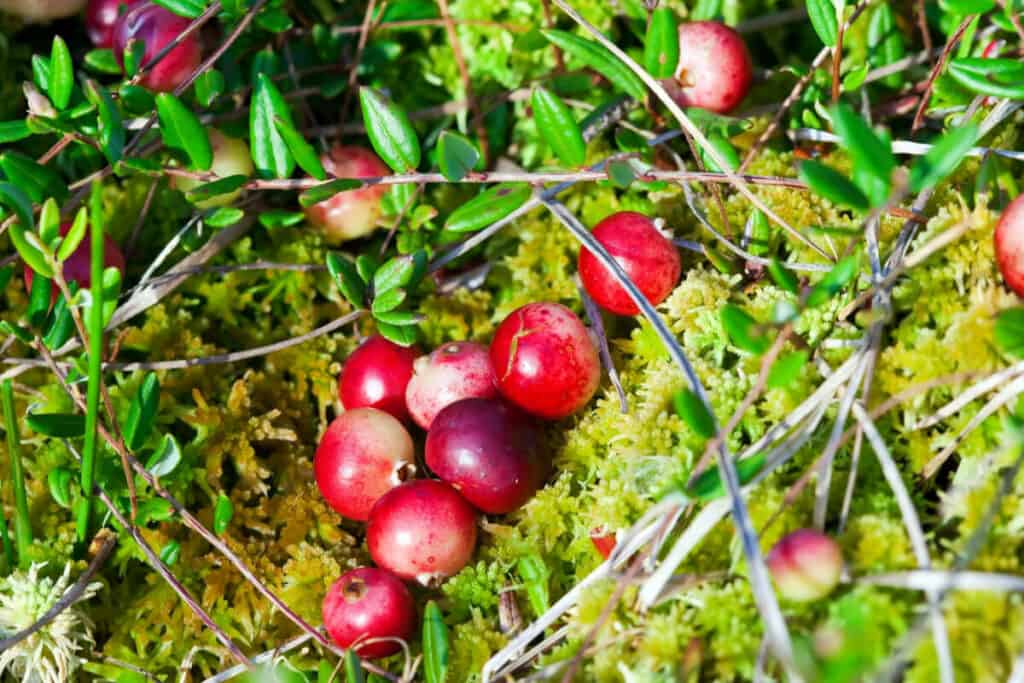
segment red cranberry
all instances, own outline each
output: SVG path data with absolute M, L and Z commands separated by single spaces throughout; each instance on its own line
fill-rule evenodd
M 0 0 L 0 12 L 14 15 L 30 23 L 40 23 L 71 16 L 79 12 L 84 5 L 86 0 Z
M 413 442 L 402 423 L 388 413 L 371 408 L 359 408 L 344 413 L 331 423 L 320 442 L 314 458 L 314 470 L 317 483 L 323 497 L 334 510 L 350 519 L 366 522 L 373 505 L 383 494 L 412 476 L 415 471 Z
M 771 575 L 781 595 L 792 601 L 805 602 L 819 599 L 827 595 L 839 582 L 842 569 L 842 559 L 839 546 L 828 536 L 814 529 L 802 529 L 786 535 L 773 547 L 766 560 Z
M 1020 296 L 1024 296 L 1024 195 L 1020 195 L 1008 205 L 998 223 L 995 232 L 995 249 L 997 262 L 1003 278 L 1009 288 Z
M 91 231 L 87 231 L 86 236 L 72 254 L 64 261 L 62 271 L 65 279 L 69 284 L 75 281 L 80 289 L 88 289 L 91 284 Z M 123 279 L 126 269 L 125 260 L 118 245 L 108 235 L 104 235 L 104 267 L 115 267 L 120 271 Z M 26 289 L 30 292 L 35 272 L 25 265 L 24 274 Z M 69 221 L 60 227 L 60 234 L 66 236 L 72 225 Z M 59 294 L 59 289 L 55 283 L 52 286 L 51 300 L 55 302 Z
M 594 236 L 617 261 L 651 304 L 658 305 L 669 295 L 679 281 L 681 270 L 681 261 L 675 246 L 657 229 L 649 218 L 636 212 L 620 212 L 607 217 L 596 225 L 593 231 Z M 587 292 L 603 308 L 620 315 L 636 315 L 640 311 L 630 296 L 590 251 L 583 247 L 580 252 L 578 270 Z
M 498 394 L 487 348 L 479 344 L 471 342 L 453 342 L 444 345 L 428 355 L 418 358 L 414 364 L 414 373 L 406 389 L 406 402 L 413 420 L 424 429 L 429 429 L 436 415 L 445 407 L 464 398 L 495 398 Z
M 749 91 L 753 78 L 752 63 L 744 41 L 736 31 L 720 23 L 712 21 L 700 21 L 681 24 L 679 28 L 679 60 L 670 92 L 681 107 L 697 107 L 724 114 L 732 111 L 739 105 Z
M 372 407 L 389 413 L 403 421 L 408 421 L 409 415 L 405 399 L 406 388 L 413 373 L 413 365 L 418 353 L 414 347 L 405 348 L 375 334 L 366 340 L 349 358 L 345 364 L 339 382 L 340 399 L 347 410 L 362 407 Z
M 388 190 L 387 185 L 377 185 L 338 193 L 320 203 L 308 207 L 305 211 L 308 220 L 315 226 L 323 231 L 328 242 L 334 244 L 362 237 L 370 233 L 376 228 L 382 211 L 381 199 Z M 371 178 L 391 175 L 391 170 L 372 151 L 363 147 L 335 145 L 321 160 L 326 172 L 336 178 Z
M 357 644 L 373 639 L 392 639 L 409 640 L 413 635 L 417 620 L 414 601 L 407 587 L 390 572 L 372 568 L 357 568 L 346 573 L 334 583 L 323 601 L 322 614 L 324 625 L 331 638 L 342 648 L 355 647 L 357 655 L 367 659 L 374 659 L 394 654 L 401 649 L 400 643 L 390 640 Z
M 540 433 L 521 412 L 499 401 L 475 398 L 468 398 L 449 405 L 437 415 L 428 434 L 425 449 L 425 460 L 428 466 L 439 478 L 453 486 L 471 503 L 484 513 L 503 514 L 517 509 L 530 499 L 543 484 L 549 472 L 549 460 L 545 457 Z
M 85 13 L 85 23 L 87 33 L 90 39 L 97 48 L 111 48 L 113 44 L 113 33 L 115 24 L 121 15 L 142 0 L 89 0 Z
M 236 175 L 250 176 L 254 170 L 249 147 L 243 140 L 225 135 L 214 128 L 208 132 L 213 154 L 213 160 L 209 171 L 219 178 L 224 178 Z M 203 209 L 216 208 L 231 205 L 241 193 L 241 189 L 230 193 L 215 196 L 205 200 L 196 202 L 197 207 Z M 186 193 L 206 182 L 192 178 L 175 175 L 172 179 L 174 185 L 179 191 Z
M 490 355 L 499 389 L 504 396 L 531 414 L 550 419 L 561 419 L 574 413 L 588 402 L 597 390 L 600 378 L 600 364 L 596 347 L 584 325 L 574 313 L 558 303 L 541 302 L 526 305 L 511 313 L 498 327 L 490 347 Z
M 604 559 L 608 559 L 615 548 L 617 544 L 617 538 L 615 532 L 610 532 L 603 528 L 596 528 L 591 530 L 590 538 L 595 548 Z
M 167 45 L 189 26 L 190 21 L 154 4 L 146 2 L 134 7 L 118 19 L 113 30 L 113 52 L 119 64 L 124 65 L 124 54 L 130 41 L 139 40 L 145 44 L 144 55 L 139 66 L 147 64 Z M 154 91 L 170 92 L 183 82 L 201 63 L 201 50 L 197 36 L 193 33 L 176 46 L 140 80 L 142 85 Z
M 398 486 L 381 497 L 372 509 L 367 528 L 367 542 L 371 556 L 376 564 L 407 580 L 415 580 L 428 587 L 460 571 L 471 560 L 476 540 L 476 511 L 452 486 L 433 480 L 416 480 Z

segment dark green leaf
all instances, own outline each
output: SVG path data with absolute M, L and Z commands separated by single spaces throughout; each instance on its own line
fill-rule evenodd
M 397 173 L 414 171 L 420 163 L 420 144 L 415 132 L 404 110 L 380 93 L 370 88 L 362 87 L 359 92 L 364 122 L 370 142 L 382 160 Z
M 32 61 L 33 78 L 40 91 L 49 92 L 49 85 L 51 68 L 49 58 L 38 55 L 32 55 Z
M 12 225 L 8 231 L 12 243 L 24 262 L 38 275 L 48 278 L 53 278 L 53 270 L 41 248 L 37 235 L 26 230 L 19 221 Z
M 403 303 L 407 297 L 405 290 L 398 288 L 396 289 L 390 289 L 382 293 L 376 295 L 373 300 L 371 309 L 373 314 L 376 316 L 381 313 L 392 311 Z
M 895 62 L 902 58 L 905 52 L 903 36 L 896 23 L 894 14 L 888 2 L 881 2 L 871 14 L 868 31 L 868 60 L 872 67 L 878 68 Z M 899 87 L 903 78 L 903 74 L 897 73 L 888 76 L 880 82 L 891 88 Z
M 860 211 L 867 211 L 870 207 L 870 202 L 865 194 L 847 178 L 830 167 L 815 161 L 805 161 L 800 164 L 799 171 L 800 178 L 817 194 L 836 204 L 853 208 Z
M 146 468 L 152 476 L 159 478 L 167 475 L 174 471 L 181 462 L 182 456 L 180 447 L 174 436 L 169 434 L 165 434 L 159 446 L 156 450 L 148 459 L 146 463 Z
M 121 67 L 116 60 L 111 49 L 107 48 L 99 48 L 88 51 L 84 57 L 84 62 L 87 67 L 98 73 L 106 75 L 120 75 L 122 71 Z
M 602 74 L 615 86 L 638 100 L 643 100 L 646 95 L 646 88 L 642 80 L 614 55 L 600 44 L 561 30 L 547 30 L 542 32 L 547 39 L 581 62 Z
M 794 294 L 798 292 L 799 283 L 797 278 L 792 272 L 787 269 L 776 259 L 772 259 L 767 268 L 772 279 L 779 287 Z
M 770 344 L 768 338 L 758 331 L 758 325 L 756 320 L 741 308 L 732 304 L 725 304 L 722 309 L 720 315 L 724 328 L 733 344 L 737 347 L 752 354 L 759 355 L 765 352 Z
M 74 321 L 69 303 L 63 296 L 59 296 L 54 306 L 50 317 L 51 321 L 43 339 L 45 346 L 51 350 L 59 348 L 65 344 L 72 336 L 75 328 Z M 69 288 L 73 297 L 78 284 L 71 282 Z
M 979 133 L 978 126 L 972 122 L 955 128 L 940 138 L 925 155 L 917 159 L 910 169 L 909 189 L 916 193 L 935 185 L 954 171 L 977 141 Z
M 71 484 L 74 477 L 73 473 L 69 470 L 62 467 L 52 469 L 48 474 L 47 481 L 51 496 L 56 503 L 62 507 L 69 509 L 72 503 Z
M 722 483 L 718 467 L 710 467 L 692 482 L 687 490 L 688 494 L 698 500 L 706 502 L 723 497 L 726 493 L 725 488 Z M 763 466 L 766 456 L 761 453 L 735 462 L 737 472 L 740 484 L 744 485 L 753 479 Z
M 393 258 L 381 266 L 375 271 L 373 280 L 375 295 L 380 295 L 390 290 L 412 284 L 414 277 L 421 268 L 425 258 L 422 252 Z
M 235 193 L 245 185 L 249 180 L 247 176 L 243 175 L 227 176 L 211 182 L 201 184 L 187 192 L 187 196 L 190 202 L 201 203 L 215 197 Z
M 230 499 L 222 493 L 218 497 L 214 511 L 213 531 L 218 535 L 222 535 L 227 529 L 233 516 L 233 505 Z
M 354 649 L 350 648 L 346 651 L 344 661 L 345 677 L 346 683 L 365 683 L 365 674 L 359 658 Z
M 1005 353 L 1016 358 L 1024 358 L 1024 308 L 1018 307 L 1005 310 L 999 313 L 996 319 L 994 331 L 994 336 L 997 346 Z
M 561 162 L 572 167 L 579 167 L 584 163 L 586 155 L 586 145 L 579 127 L 569 107 L 556 95 L 539 87 L 534 89 L 531 102 L 536 125 L 542 137 Z
M 355 260 L 356 269 L 364 283 L 368 285 L 371 281 L 379 265 L 378 261 L 371 255 L 367 254 L 360 254 Z
M 30 326 L 38 326 L 42 325 L 46 318 L 50 308 L 53 284 L 50 278 L 37 273 L 33 278 L 29 298 L 29 304 L 26 314 L 26 318 Z
M 740 156 L 728 138 L 717 131 L 713 131 L 706 136 L 712 147 L 727 165 L 729 171 L 735 171 L 741 163 Z M 711 157 L 706 150 L 701 149 L 701 157 L 705 166 L 711 171 L 721 173 L 725 172 Z
M 184 105 L 177 97 L 169 93 L 159 93 L 155 98 L 160 121 L 161 133 L 166 144 L 170 147 L 183 150 L 188 156 L 194 168 L 205 171 L 210 169 L 213 159 L 213 152 L 206 129 L 193 112 Z
M 891 181 L 891 176 L 895 161 L 889 144 L 883 141 L 853 109 L 844 104 L 840 104 L 832 109 L 832 122 L 837 135 L 841 138 L 843 147 L 849 152 L 856 167 L 862 168 L 876 178 L 884 185 L 886 197 L 876 198 L 873 204 L 877 206 L 885 201 Z
M 437 146 L 437 156 L 440 169 L 445 178 L 454 182 L 463 179 L 476 165 L 480 159 L 480 153 L 468 138 L 452 131 L 445 131 L 440 134 Z
M 831 0 L 806 0 L 806 7 L 811 24 L 824 45 L 831 48 L 836 45 L 838 30 L 838 22 L 836 8 Z
M 0 166 L 8 180 L 17 185 L 28 197 L 32 202 L 41 203 L 46 197 L 54 197 L 58 202 L 62 202 L 68 197 L 68 188 L 62 177 L 58 173 L 28 157 L 12 151 L 8 151 L 0 155 Z
M 291 122 L 290 111 L 281 93 L 266 74 L 262 73 L 257 75 L 250 108 L 250 131 L 252 156 L 256 169 L 262 178 L 285 178 L 291 175 L 295 167 L 295 160 L 286 142 L 275 125 L 276 117 Z
M 771 225 L 766 215 L 760 209 L 754 209 L 751 216 L 750 237 L 750 242 L 747 249 L 753 254 L 758 256 L 762 256 L 771 252 L 772 232 Z
M 125 133 L 120 112 L 115 105 L 109 92 L 104 88 L 93 81 L 87 80 L 85 91 L 89 100 L 96 106 L 99 115 L 100 133 L 100 141 L 105 155 L 110 163 L 115 163 L 121 159 L 125 141 Z
M 68 105 L 70 101 L 74 84 L 73 63 L 68 47 L 64 40 L 58 35 L 53 39 L 50 63 L 50 75 L 48 89 L 51 101 L 58 110 L 64 110 Z
M 32 134 L 25 121 L 21 120 L 11 121 L 0 122 L 0 144 L 6 144 L 18 141 L 27 138 Z
M 632 167 L 627 161 L 613 161 L 608 164 L 607 171 L 610 180 L 614 186 L 623 189 L 628 188 L 636 178 Z
M 8 264 L 0 268 L 0 294 L 4 291 L 12 278 L 14 271 L 14 264 L 8 262 Z
M 152 0 L 153 3 L 161 6 L 177 15 L 190 19 L 194 19 L 198 17 L 205 11 L 207 3 L 203 0 Z
M 165 521 L 173 516 L 174 511 L 170 503 L 166 500 L 162 498 L 152 498 L 142 502 L 138 506 L 137 522 L 139 526 L 144 526 L 151 522 L 158 522 Z
M 531 554 L 520 557 L 517 564 L 518 573 L 526 592 L 528 601 L 535 614 L 539 616 L 545 613 L 550 608 L 549 582 L 550 576 L 550 570 L 540 556 Z
M 772 388 L 784 388 L 790 385 L 796 378 L 806 363 L 809 356 L 807 350 L 797 350 L 783 355 L 773 364 L 767 379 L 767 387 Z
M 299 166 L 307 173 L 318 180 L 324 180 L 328 177 L 318 154 L 312 145 L 297 131 L 292 123 L 279 117 L 275 117 L 274 122 L 278 132 L 282 137 Z
M 197 100 L 204 106 L 209 107 L 212 103 L 225 89 L 225 79 L 222 73 L 216 69 L 209 69 L 198 76 L 194 84 L 195 92 Z
M 302 207 L 309 207 L 318 204 L 329 199 L 340 192 L 352 190 L 362 187 L 362 180 L 351 178 L 338 178 L 318 185 L 302 193 L 299 197 L 299 202 Z
M 257 15 L 256 22 L 259 27 L 273 33 L 281 33 L 288 30 L 294 26 L 293 20 L 286 12 L 279 8 L 269 7 Z
M 424 612 L 422 642 L 423 640 L 423 670 L 426 683 L 445 683 L 448 668 L 449 648 L 449 638 L 447 626 L 444 622 L 442 613 L 436 603 L 432 599 L 427 605 Z
M 342 294 L 354 307 L 359 308 L 363 307 L 365 302 L 365 285 L 358 273 L 354 264 L 343 256 L 335 252 L 329 252 L 326 258 L 327 267 L 335 282 Z
M 268 210 L 260 213 L 258 219 L 261 224 L 268 229 L 272 229 L 293 226 L 298 224 L 305 220 L 305 214 L 301 212 L 293 212 L 282 210 Z
M 124 424 L 124 436 L 127 447 L 132 451 L 139 450 L 151 434 L 159 406 L 160 392 L 159 381 L 155 373 L 148 373 L 144 379 L 130 406 L 129 412 Z
M 531 196 L 532 190 L 528 185 L 507 183 L 495 186 L 483 192 L 451 213 L 445 224 L 447 230 L 458 233 L 475 232 L 504 218 L 524 204 Z
M 700 398 L 691 389 L 685 388 L 677 392 L 673 399 L 676 412 L 696 434 L 705 439 L 712 438 L 717 432 L 714 418 Z
M 964 57 L 952 60 L 948 68 L 949 74 L 959 83 L 973 92 L 1018 100 L 1024 99 L 1024 64 L 1016 59 Z
M 401 346 L 408 347 L 413 345 L 417 339 L 417 327 L 413 326 L 401 326 L 391 325 L 378 320 L 377 325 L 378 332 L 387 339 Z
M 808 293 L 806 303 L 807 307 L 816 307 L 826 302 L 837 294 L 855 278 L 859 270 L 859 257 L 855 254 L 846 257 L 839 261 Z
M 161 549 L 159 556 L 162 562 L 169 567 L 174 566 L 179 558 L 181 549 L 179 541 L 171 540 Z
M 45 436 L 60 438 L 79 438 L 85 434 L 85 416 L 78 414 L 50 413 L 27 413 L 26 418 L 27 425 L 34 431 Z
M 646 70 L 656 78 L 663 79 L 673 77 L 679 60 L 679 46 L 678 27 L 676 13 L 673 9 L 666 7 L 659 7 L 651 15 L 645 38 L 644 51 L 644 62 Z

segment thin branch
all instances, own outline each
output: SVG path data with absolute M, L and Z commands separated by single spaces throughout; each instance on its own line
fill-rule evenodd
M 922 125 L 925 110 L 930 100 L 932 91 L 936 80 L 943 70 L 954 48 L 976 17 L 972 13 L 964 18 L 946 43 L 938 60 L 927 78 L 923 92 L 911 126 L 911 134 L 915 133 Z

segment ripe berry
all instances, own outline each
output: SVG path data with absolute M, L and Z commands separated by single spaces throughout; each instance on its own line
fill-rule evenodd
M 216 130 L 209 130 L 209 138 L 213 153 L 213 160 L 209 171 L 220 178 L 238 175 L 250 176 L 254 169 L 248 145 L 243 140 L 225 135 Z M 198 208 L 203 209 L 216 208 L 231 205 L 240 194 L 241 189 L 230 193 L 215 196 L 195 203 Z M 175 176 L 173 180 L 174 185 L 179 191 L 186 193 L 207 182 L 185 177 Z
M 531 414 L 550 419 L 561 419 L 574 413 L 589 401 L 597 390 L 600 378 L 600 364 L 596 347 L 584 325 L 574 313 L 563 305 L 547 302 L 527 304 L 511 313 L 497 329 L 490 347 L 490 355 L 499 389 L 504 396 Z
M 615 548 L 617 544 L 617 539 L 616 534 L 603 528 L 596 528 L 591 530 L 590 538 L 595 548 L 604 559 L 608 559 Z
M 376 564 L 407 580 L 415 580 L 424 585 L 432 585 L 460 571 L 471 559 L 476 541 L 476 511 L 452 486 L 433 480 L 416 480 L 398 486 L 380 498 L 371 511 L 367 529 L 367 542 L 371 556 Z
M 142 0 L 89 0 L 85 13 L 85 23 L 87 33 L 90 39 L 97 48 L 111 48 L 113 44 L 113 33 L 115 24 L 121 15 Z
M 1024 296 L 1024 195 L 1020 195 L 1008 205 L 998 223 L 995 232 L 995 249 L 998 266 L 1008 287 L 1020 296 Z
M 413 476 L 415 472 L 413 442 L 405 427 L 390 414 L 371 408 L 360 408 L 344 412 L 331 423 L 320 442 L 314 458 L 314 472 L 321 494 L 333 509 L 347 518 L 360 521 L 367 521 L 372 506 L 383 494 Z
M 406 388 L 413 373 L 413 365 L 418 353 L 414 347 L 405 348 L 375 334 L 366 340 L 348 359 L 344 366 L 339 382 L 339 392 L 342 403 L 346 410 L 362 407 L 372 407 L 389 413 L 405 423 L 410 416 L 405 401 Z
M 331 638 L 343 649 L 370 639 L 389 638 L 408 640 L 413 634 L 417 620 L 414 601 L 408 589 L 397 577 L 386 571 L 373 568 L 357 568 L 346 573 L 334 583 L 323 601 L 322 614 L 324 625 Z M 393 654 L 401 649 L 401 644 L 390 639 L 356 646 L 356 654 L 367 659 L 375 659 Z
M 658 305 L 669 295 L 679 281 L 681 269 L 680 257 L 674 245 L 657 229 L 649 218 L 639 213 L 626 211 L 613 214 L 597 224 L 592 234 L 621 266 L 651 304 Z M 578 267 L 580 277 L 587 292 L 603 308 L 620 315 L 636 315 L 640 310 L 629 295 L 592 253 L 584 247 L 580 252 Z
M 372 232 L 376 227 L 381 214 L 381 199 L 388 190 L 386 185 L 374 185 L 364 188 L 341 192 L 305 210 L 307 218 L 312 224 L 324 232 L 327 242 L 334 244 L 362 237 Z M 320 159 L 326 172 L 336 178 L 370 178 L 390 175 L 391 171 L 371 150 L 357 146 L 336 146 Z
M 753 77 L 752 63 L 744 41 L 734 30 L 718 22 L 710 21 L 697 21 L 679 25 L 679 59 L 672 91 L 673 97 L 681 107 L 698 107 L 722 114 L 728 113 L 737 107 L 749 91 Z
M 524 414 L 500 401 L 475 398 L 468 398 L 449 405 L 437 415 L 428 434 L 425 449 L 425 461 L 432 472 L 459 491 L 469 502 L 485 513 L 502 514 L 515 510 L 529 500 L 543 484 L 549 472 L 549 462 L 544 452 L 540 433 Z
M 495 398 L 498 394 L 487 348 L 474 342 L 453 342 L 444 345 L 428 355 L 419 357 L 414 364 L 414 373 L 406 389 L 406 403 L 413 420 L 424 429 L 430 429 L 435 416 L 444 408 L 459 400 L 467 398 Z
M 842 567 L 842 559 L 839 547 L 829 536 L 812 529 L 802 529 L 789 534 L 776 543 L 767 558 L 767 565 L 780 594 L 791 601 L 804 602 L 816 600 L 826 596 L 839 583 Z
M 17 16 L 29 23 L 41 23 L 73 15 L 80 11 L 85 4 L 86 0 L 0 0 L 0 12 Z
M 137 5 L 119 18 L 113 29 L 113 52 L 120 66 L 124 67 L 124 54 L 132 40 L 141 40 L 145 44 L 144 55 L 139 66 L 143 66 L 153 59 L 167 45 L 189 26 L 190 21 L 154 4 L 147 2 Z M 197 36 L 192 34 L 179 43 L 154 66 L 148 72 L 139 83 L 153 91 L 170 92 L 185 80 L 201 63 L 201 50 Z
M 63 263 L 62 273 L 67 283 L 76 282 L 79 289 L 88 289 L 91 284 L 91 232 L 87 230 L 86 235 L 76 249 Z M 115 267 L 120 271 L 123 279 L 126 268 L 126 263 L 118 244 L 108 236 L 104 234 L 104 267 Z M 30 292 L 35 272 L 25 265 L 24 276 L 26 289 Z M 55 302 L 60 292 L 55 282 L 52 286 L 51 300 Z M 66 236 L 72 225 L 70 222 L 61 225 L 60 234 Z

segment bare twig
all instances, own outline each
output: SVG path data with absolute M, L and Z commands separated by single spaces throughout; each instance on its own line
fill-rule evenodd
M 944 68 L 954 48 L 975 18 L 973 14 L 965 17 L 946 43 L 940 56 L 926 80 L 919 104 L 914 116 L 911 128 L 911 133 L 916 132 L 922 124 L 925 110 L 930 100 L 933 87 L 936 80 Z

